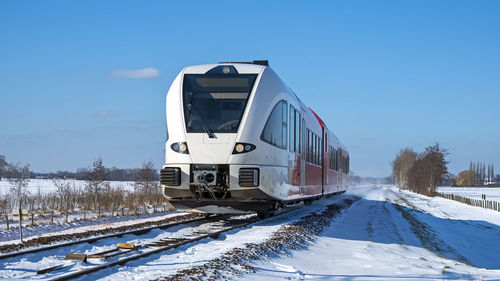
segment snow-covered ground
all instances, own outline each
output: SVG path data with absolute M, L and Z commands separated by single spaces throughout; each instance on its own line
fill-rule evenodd
M 30 179 L 28 185 L 26 189 L 28 191 L 32 194 L 36 194 L 39 189 L 41 193 L 48 193 L 58 191 L 52 180 L 46 179 Z M 134 182 L 126 181 L 108 181 L 113 188 L 119 186 L 129 190 L 132 190 L 134 187 Z M 3 178 L 0 181 L 0 194 L 4 194 L 9 192 L 11 188 L 11 185 L 7 179 Z M 73 186 L 78 187 L 82 187 L 82 188 L 86 186 L 86 181 L 80 180 L 60 180 L 68 182 Z
M 314 211 L 319 212 L 330 204 L 342 201 L 347 198 L 360 198 L 334 218 L 331 224 L 310 243 L 306 243 L 303 248 L 291 249 L 285 254 L 260 255 L 241 269 L 241 264 L 235 263 L 239 268 L 221 275 L 226 279 L 259 280 L 302 280 L 306 279 L 327 280 L 500 280 L 500 212 L 471 206 L 439 197 L 432 198 L 405 191 L 400 191 L 392 186 L 363 186 L 351 188 L 347 193 L 328 199 L 321 199 L 299 209 L 222 235 L 215 239 L 209 238 L 118 267 L 111 268 L 86 277 L 88 279 L 113 280 L 148 280 L 165 277 L 194 268 L 199 269 L 227 253 L 239 248 L 241 253 L 247 252 L 249 243 L 261 243 L 270 240 L 275 232 Z M 8 259 L 0 261 L 0 279 L 47 279 L 54 276 L 32 274 L 35 270 L 62 260 L 62 254 L 55 250 L 50 253 L 31 254 L 23 258 Z M 179 226 L 171 229 L 151 232 L 146 239 L 180 234 L 189 229 Z M 103 244 L 77 246 L 76 250 L 91 253 L 104 248 Z M 129 241 L 139 243 L 138 237 L 131 236 L 120 238 L 110 243 Z M 212 275 L 208 274 L 203 279 L 207 279 Z
M 256 273 L 243 276 L 242 280 L 275 280 L 286 279 L 301 280 L 305 279 L 342 280 L 415 280 L 419 279 L 494 280 L 500 279 L 500 212 L 470 206 L 442 198 L 431 198 L 404 191 L 398 191 L 395 187 L 386 186 L 382 187 L 352 187 L 348 193 L 359 195 L 362 199 L 358 200 L 321 235 L 313 246 L 306 250 L 298 251 L 291 257 L 277 257 L 263 261 L 256 265 L 257 269 Z
M 439 187 L 437 191 L 441 193 L 449 194 L 453 194 L 474 199 L 482 199 L 482 194 L 486 195 L 486 200 L 495 201 L 500 202 L 500 188 L 493 188 L 495 187 L 490 188 L 468 187 Z

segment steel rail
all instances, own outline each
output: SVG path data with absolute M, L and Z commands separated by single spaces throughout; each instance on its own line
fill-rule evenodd
M 230 231 L 239 228 L 244 227 L 248 225 L 260 221 L 256 220 L 254 221 L 246 222 L 238 225 L 229 227 L 224 229 L 209 233 L 190 239 L 178 242 L 167 246 L 159 247 L 150 251 L 128 257 L 123 258 L 119 260 L 109 263 L 92 267 L 79 271 L 58 277 L 49 280 L 56 281 L 60 281 L 69 280 L 91 273 L 112 267 L 118 265 L 122 265 L 130 261 L 136 260 L 142 258 L 161 252 L 178 247 L 183 245 L 201 240 L 210 237 L 215 238 L 222 233 Z
M 203 217 L 190 220 L 182 221 L 167 223 L 155 226 L 127 231 L 115 233 L 94 237 L 84 239 L 75 241 L 66 242 L 58 244 L 37 248 L 27 250 L 23 250 L 0 255 L 0 260 L 21 255 L 34 253 L 41 252 L 82 243 L 92 243 L 104 239 L 109 238 L 118 237 L 130 234 L 144 234 L 152 230 L 157 229 L 163 229 L 182 224 L 190 223 L 211 218 L 214 217 Z
M 254 217 L 247 219 L 249 221 L 233 226 L 224 228 L 220 230 L 205 234 L 189 239 L 185 239 L 175 243 L 164 246 L 159 247 L 152 250 L 131 256 L 123 258 L 119 260 L 105 264 L 95 266 L 85 269 L 50 279 L 52 281 L 61 281 L 70 280 L 76 278 L 95 272 L 119 265 L 122 265 L 128 262 L 140 259 L 155 254 L 162 252 L 187 244 L 201 240 L 209 237 L 214 238 L 218 237 L 222 233 L 227 232 L 235 229 L 244 227 L 252 224 L 270 219 L 274 219 L 292 211 L 297 210 L 297 207 L 290 207 L 290 209 L 282 211 L 277 213 L 272 217 L 264 219 L 258 219 Z

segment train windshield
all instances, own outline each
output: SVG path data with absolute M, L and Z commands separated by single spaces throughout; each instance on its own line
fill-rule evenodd
M 201 133 L 208 132 L 223 133 L 236 133 L 238 129 L 251 91 L 256 80 L 257 74 L 184 74 L 183 91 L 183 101 L 186 129 L 188 133 Z

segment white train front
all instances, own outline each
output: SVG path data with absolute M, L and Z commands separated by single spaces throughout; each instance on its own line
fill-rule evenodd
M 163 193 L 176 208 L 194 208 L 208 212 L 254 211 L 263 217 L 282 206 L 300 201 L 307 203 L 322 196 L 346 191 L 349 155 L 346 149 L 328 129 L 326 125 L 312 110 L 305 106 L 290 88 L 286 86 L 278 76 L 268 65 L 267 61 L 255 61 L 250 63 L 224 63 L 186 67 L 181 71 L 172 84 L 167 94 L 166 111 L 168 134 L 165 150 L 166 162 L 160 174 Z

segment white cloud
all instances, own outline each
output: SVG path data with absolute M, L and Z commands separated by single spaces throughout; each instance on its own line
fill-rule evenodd
M 152 78 L 159 77 L 160 73 L 159 72 L 156 68 L 142 68 L 144 69 L 130 70 L 116 70 L 111 72 L 110 75 L 113 77 L 121 78 L 134 79 L 139 79 Z
M 116 112 L 110 111 L 99 111 L 101 112 L 97 112 L 97 116 L 100 117 L 112 117 L 116 116 Z

